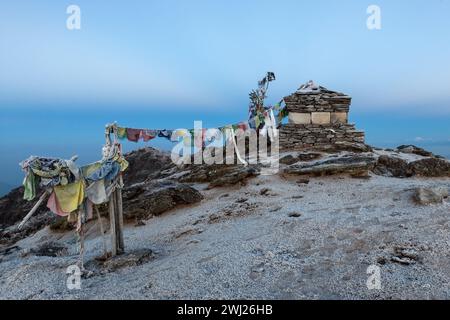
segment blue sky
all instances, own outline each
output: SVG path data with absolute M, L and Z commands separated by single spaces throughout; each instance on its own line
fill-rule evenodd
M 278 78 L 269 91 L 269 103 L 293 92 L 303 82 L 312 79 L 324 86 L 350 94 L 353 100 L 350 119 L 367 132 L 368 143 L 388 146 L 404 143 L 429 145 L 444 154 L 450 155 L 450 61 L 450 0 L 410 0 L 382 1 L 374 0 L 264 1 L 258 0 L 232 1 L 108 1 L 104 0 L 32 1 L 19 0 L 0 3 L 0 117 L 2 184 L 19 185 L 22 175 L 16 162 L 33 154 L 67 157 L 77 153 L 83 163 L 98 159 L 103 139 L 103 127 L 107 122 L 116 121 L 126 126 L 163 128 L 192 127 L 193 120 L 203 120 L 208 127 L 238 121 L 246 117 L 249 92 L 266 71 L 274 71 Z M 366 26 L 367 8 L 372 3 L 381 7 L 382 29 L 369 31 Z M 81 30 L 66 29 L 66 7 L 76 3 L 81 9 Z M 161 141 L 154 141 L 151 146 L 168 147 Z M 127 143 L 126 150 L 141 146 Z

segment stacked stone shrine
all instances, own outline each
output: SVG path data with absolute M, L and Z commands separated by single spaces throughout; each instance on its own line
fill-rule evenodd
M 331 91 L 323 87 L 316 86 L 314 90 L 308 89 L 300 89 L 296 92 L 284 98 L 288 115 L 288 123 L 283 125 L 279 128 L 280 138 L 280 149 L 284 151 L 289 150 L 314 150 L 334 152 L 343 150 L 364 152 L 370 149 L 365 143 L 365 135 L 363 131 L 356 130 L 354 124 L 348 123 L 349 108 L 351 103 L 351 97 L 342 93 Z

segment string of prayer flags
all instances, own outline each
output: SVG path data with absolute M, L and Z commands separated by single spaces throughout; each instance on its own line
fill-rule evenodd
M 116 134 L 118 139 L 127 139 L 128 141 L 137 142 L 142 141 L 146 142 L 158 137 L 164 138 L 173 142 L 178 142 L 182 136 L 185 146 L 194 146 L 200 148 L 205 146 L 207 142 L 211 143 L 213 139 L 208 139 L 206 136 L 207 129 L 202 129 L 201 135 L 195 135 L 195 129 L 184 130 L 150 129 L 140 129 L 124 127 L 119 127 L 115 125 L 111 127 Z M 235 124 L 224 126 L 217 128 L 223 133 L 225 129 L 241 130 L 246 131 L 250 129 L 262 129 L 265 125 L 268 119 L 270 119 L 269 115 L 273 113 L 273 111 L 278 112 L 275 125 L 272 120 L 268 125 L 273 126 L 278 126 L 287 115 L 286 107 L 282 106 L 283 100 L 280 101 L 280 102 L 263 110 L 255 110 L 254 116 L 247 121 L 240 122 Z

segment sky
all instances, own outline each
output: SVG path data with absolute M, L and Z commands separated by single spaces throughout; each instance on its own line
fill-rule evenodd
M 176 0 L 162 1 L 50 0 L 30 1 L 0 1 L 0 165 L 1 171 L 0 184 L 11 186 L 20 185 L 23 175 L 17 163 L 31 155 L 50 156 L 68 158 L 77 153 L 81 164 L 99 159 L 103 140 L 104 124 L 116 121 L 123 126 L 153 128 L 191 128 L 194 120 L 202 120 L 207 128 L 244 120 L 247 116 L 248 94 L 267 71 L 274 71 L 278 79 L 270 87 L 268 103 L 272 103 L 293 92 L 303 83 L 311 79 L 327 88 L 347 93 L 353 97 L 349 120 L 365 131 L 368 143 L 389 147 L 409 143 L 428 147 L 446 156 L 450 155 L 450 0 L 342 0 L 290 1 L 238 0 Z M 67 6 L 75 4 L 81 9 L 81 30 L 70 30 L 66 28 Z M 378 5 L 381 10 L 381 30 L 369 30 L 366 25 L 368 5 Z M 157 139 L 145 144 L 125 143 L 125 151 L 147 145 L 169 149 L 168 144 Z

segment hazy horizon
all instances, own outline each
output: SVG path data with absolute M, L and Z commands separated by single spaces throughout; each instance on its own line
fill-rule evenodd
M 20 126 L 11 126 L 9 130 L 10 135 L 24 141 L 20 145 L 16 145 L 12 139 L 2 140 L 1 147 L 4 152 L 2 158 L 2 176 L 0 183 L 15 187 L 21 183 L 23 174 L 18 163 L 31 155 L 37 155 L 54 157 L 69 158 L 75 154 L 80 157 L 77 161 L 80 165 L 99 160 L 101 156 L 101 151 L 104 141 L 103 129 L 105 124 L 117 121 L 121 125 L 140 128 L 163 128 L 172 129 L 193 127 L 193 121 L 201 120 L 206 128 L 213 128 L 226 124 L 238 122 L 245 119 L 247 110 L 245 106 L 241 110 L 231 113 L 219 111 L 207 115 L 206 119 L 202 116 L 202 112 L 181 113 L 175 118 L 167 117 L 165 112 L 160 111 L 157 115 L 153 110 L 141 110 L 125 115 L 115 112 L 106 113 L 102 112 L 72 111 L 45 111 L 45 113 L 53 112 L 52 117 L 40 120 L 41 125 L 37 127 L 37 131 L 23 131 Z M 376 147 L 393 148 L 403 144 L 413 144 L 426 149 L 450 159 L 450 140 L 448 136 L 450 117 L 431 117 L 419 116 L 402 117 L 402 114 L 366 113 L 361 113 L 356 105 L 351 104 L 349 121 L 356 124 L 356 128 L 366 132 L 366 143 Z M 7 119 L 8 123 L 22 122 L 30 127 L 41 112 L 33 108 L 29 110 L 10 110 L 3 114 L 1 121 Z M 157 138 L 148 142 L 133 143 L 125 140 L 123 146 L 125 152 L 147 146 L 167 150 L 174 144 L 162 138 Z M 87 114 L 91 114 L 89 121 L 67 123 L 59 120 L 65 116 L 78 119 Z M 75 133 L 68 137 L 67 133 Z M 51 130 L 44 129 L 51 126 Z

